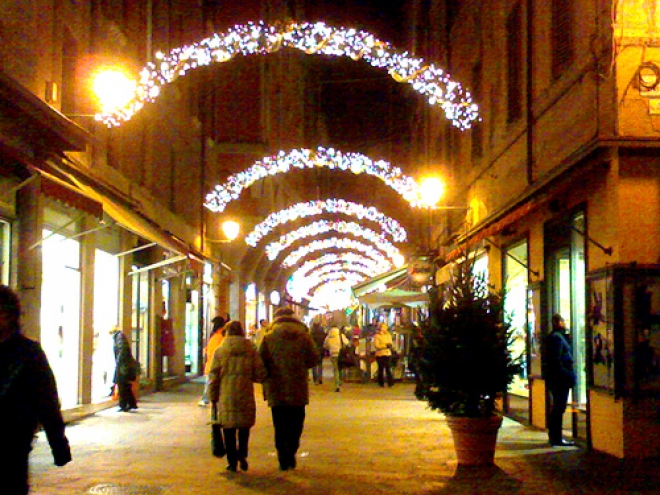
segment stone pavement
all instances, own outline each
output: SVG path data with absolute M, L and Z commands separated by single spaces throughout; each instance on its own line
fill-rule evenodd
M 457 468 L 451 436 L 442 415 L 427 409 L 424 403 L 413 398 L 413 384 L 399 383 L 389 390 L 371 384 L 345 384 L 340 394 L 335 392 L 329 379 L 322 386 L 311 385 L 312 393 L 296 471 L 279 472 L 274 448 L 270 412 L 258 391 L 257 423 L 250 436 L 249 472 L 227 473 L 225 460 L 212 457 L 210 451 L 209 409 L 196 405 L 202 390 L 201 383 L 192 382 L 167 392 L 157 393 L 141 398 L 138 411 L 120 414 L 114 406 L 67 426 L 67 433 L 72 445 L 74 461 L 63 468 L 55 467 L 43 434 L 39 434 L 31 457 L 32 493 L 39 495 L 82 495 L 105 494 L 119 495 L 296 494 L 322 495 L 343 494 L 485 495 L 516 494 L 660 494 L 660 461 L 626 462 L 576 448 L 550 449 L 545 433 L 506 419 L 499 434 L 495 468 Z

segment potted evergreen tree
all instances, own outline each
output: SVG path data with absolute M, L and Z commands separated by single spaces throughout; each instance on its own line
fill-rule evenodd
M 520 369 L 519 360 L 512 356 L 509 345 L 512 339 L 510 321 L 504 313 L 502 294 L 493 290 L 482 276 L 473 274 L 473 263 L 467 262 L 455 266 L 446 288 L 441 294 L 432 292 L 429 307 L 429 318 L 422 326 L 422 348 L 420 354 L 419 369 L 422 386 L 418 398 L 427 402 L 430 408 L 444 413 L 452 433 L 459 465 L 483 466 L 493 464 L 497 434 L 502 422 L 501 412 L 498 406 L 509 385 Z

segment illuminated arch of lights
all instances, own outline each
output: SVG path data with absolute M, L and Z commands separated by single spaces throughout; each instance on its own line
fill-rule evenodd
M 287 293 L 297 302 L 307 297 L 311 289 L 324 281 L 323 276 L 329 273 L 347 272 L 363 274 L 363 278 L 372 277 L 380 273 L 362 264 L 356 263 L 329 263 L 331 264 L 322 265 L 307 274 L 302 274 L 297 270 L 288 280 L 286 286 Z
M 407 232 L 397 221 L 383 214 L 376 208 L 372 206 L 367 207 L 363 205 L 341 199 L 325 199 L 298 203 L 278 212 L 272 213 L 255 227 L 244 239 L 247 244 L 254 247 L 277 227 L 286 223 L 310 216 L 320 215 L 326 212 L 332 214 L 337 213 L 356 217 L 361 220 L 365 219 L 379 224 L 383 231 L 391 236 L 395 242 L 404 242 L 407 238 Z
M 393 264 L 387 260 L 383 263 L 358 253 L 346 251 L 339 253 L 331 253 L 323 255 L 321 257 L 306 261 L 300 267 L 296 268 L 292 276 L 298 278 L 303 277 L 319 267 L 326 265 L 342 263 L 345 264 L 360 264 L 370 269 L 376 274 L 386 272 L 393 268 Z
M 310 306 L 314 308 L 322 308 L 328 311 L 342 310 L 355 304 L 354 299 L 350 285 L 342 281 L 330 281 L 321 285 L 310 295 L 309 302 Z
M 368 157 L 359 153 L 345 152 L 331 148 L 318 147 L 317 149 L 294 149 L 288 152 L 281 151 L 276 155 L 265 157 L 257 161 L 247 169 L 228 177 L 225 183 L 217 185 L 211 193 L 207 194 L 205 206 L 213 212 L 222 212 L 231 201 L 238 199 L 244 190 L 256 182 L 267 177 L 289 172 L 293 169 L 312 169 L 318 167 L 325 167 L 342 171 L 349 171 L 356 175 L 365 174 L 373 176 L 379 179 L 403 197 L 411 206 L 418 207 L 422 206 L 422 202 L 419 184 L 411 177 L 407 176 L 397 167 L 392 167 L 390 163 L 383 160 L 373 161 Z
M 314 281 L 313 285 L 310 286 L 312 294 L 316 291 L 317 288 L 323 285 L 336 282 L 341 283 L 349 287 L 349 288 L 367 279 L 368 277 L 362 273 L 344 270 L 338 270 L 340 271 L 329 272 L 319 275 Z
M 426 97 L 431 105 L 439 105 L 453 125 L 463 130 L 469 128 L 478 117 L 478 107 L 473 101 L 470 93 L 441 69 L 433 64 L 427 64 L 423 59 L 410 56 L 407 52 L 399 53 L 388 43 L 377 39 L 370 33 L 350 28 L 328 26 L 324 23 L 287 23 L 271 24 L 251 22 L 235 26 L 224 33 L 216 34 L 197 43 L 175 48 L 166 55 L 159 52 L 155 54 L 156 63 L 149 62 L 141 71 L 134 97 L 123 107 L 110 110 L 95 117 L 109 127 L 118 126 L 128 120 L 148 102 L 153 102 L 161 93 L 161 88 L 183 76 L 190 70 L 216 63 L 224 63 L 239 55 L 245 56 L 257 54 L 262 55 L 273 53 L 283 48 L 294 48 L 310 54 L 350 57 L 355 60 L 362 59 L 371 65 L 386 70 L 396 82 L 410 84 L 415 91 Z
M 296 265 L 300 259 L 313 252 L 320 251 L 325 251 L 331 249 L 348 249 L 360 252 L 373 259 L 384 263 L 388 262 L 392 263 L 396 266 L 401 266 L 404 262 L 403 257 L 388 260 L 380 251 L 373 246 L 353 239 L 345 238 L 340 238 L 336 236 L 320 240 L 313 241 L 293 251 L 282 261 L 281 265 L 286 268 Z
M 281 236 L 278 241 L 272 242 L 266 245 L 265 251 L 269 260 L 274 260 L 284 251 L 289 248 L 296 242 L 306 238 L 328 233 L 329 232 L 337 232 L 343 234 L 350 234 L 365 239 L 378 246 L 378 248 L 392 258 L 401 255 L 400 251 L 382 235 L 357 223 L 353 222 L 337 221 L 339 222 L 321 220 L 299 228 Z

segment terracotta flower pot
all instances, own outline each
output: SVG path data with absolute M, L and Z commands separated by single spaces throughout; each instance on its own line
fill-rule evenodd
M 503 419 L 500 415 L 487 418 L 474 418 L 446 416 L 447 423 L 452 433 L 458 464 L 464 466 L 489 466 L 494 464 L 494 457 L 498 432 Z

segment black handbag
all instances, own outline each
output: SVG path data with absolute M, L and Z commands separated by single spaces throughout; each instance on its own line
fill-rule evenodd
M 211 416 L 212 424 L 212 432 L 211 439 L 212 455 L 216 457 L 221 458 L 226 455 L 226 450 L 222 428 L 222 426 L 218 421 L 217 407 L 217 403 L 213 401 L 212 408 Z
M 349 346 L 344 344 L 342 335 L 340 335 L 340 348 L 338 356 L 338 364 L 340 368 L 349 368 L 355 366 L 356 362 L 355 364 L 353 349 Z

